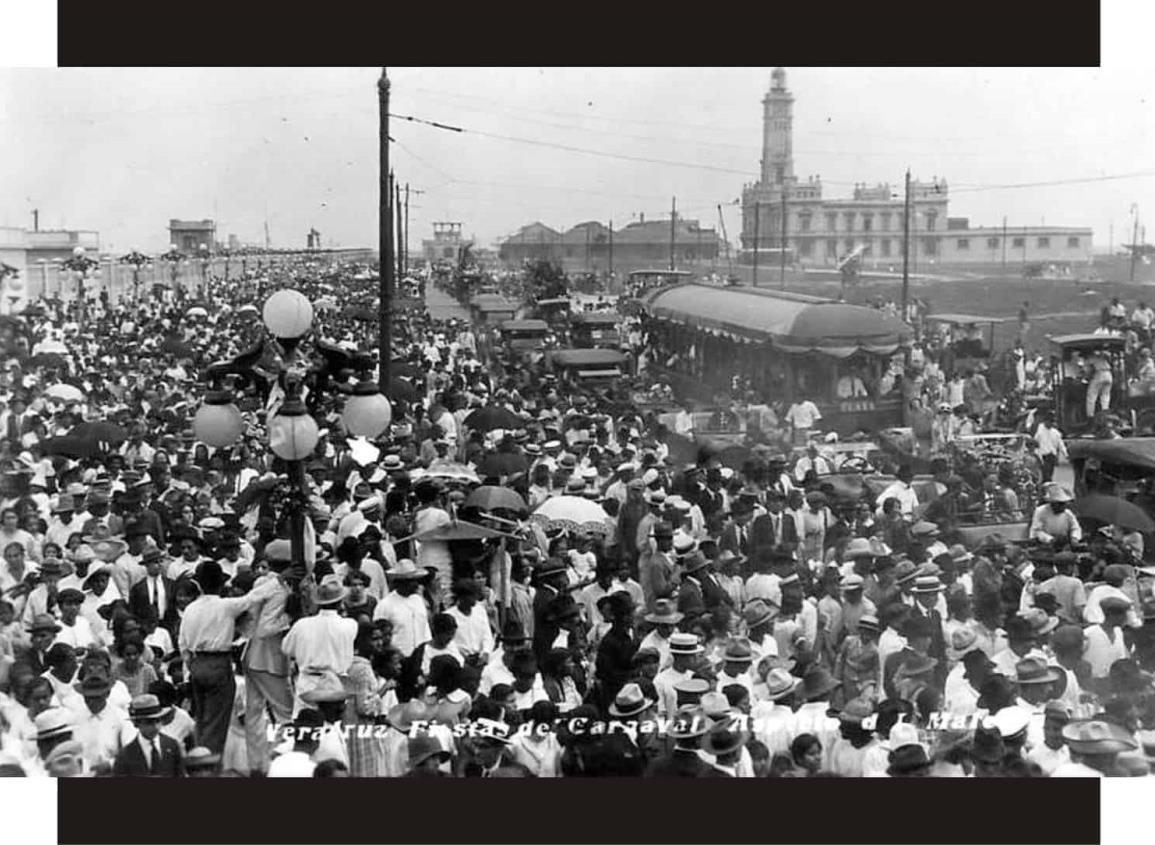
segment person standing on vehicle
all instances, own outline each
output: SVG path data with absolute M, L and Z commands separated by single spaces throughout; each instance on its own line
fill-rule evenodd
M 1113 384 L 1113 375 L 1110 361 L 1106 354 L 1097 350 L 1088 357 L 1087 362 L 1090 379 L 1087 389 L 1085 410 L 1088 421 L 1093 420 L 1098 405 L 1105 413 L 1109 408 L 1111 391 Z
M 1068 456 L 1061 431 L 1053 426 L 1053 413 L 1047 409 L 1039 413 L 1039 424 L 1033 437 L 1038 446 L 1038 455 L 1042 465 L 1042 474 L 1041 481 L 1048 484 L 1052 481 L 1055 468 L 1060 459 L 1066 461 Z

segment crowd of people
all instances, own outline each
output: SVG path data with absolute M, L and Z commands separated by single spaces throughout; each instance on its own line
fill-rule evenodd
M 912 467 L 902 465 L 881 495 L 836 496 L 816 447 L 797 463 L 782 450 L 760 448 L 737 469 L 710 457 L 676 458 L 669 428 L 617 396 L 567 391 L 550 374 L 496 354 L 479 357 L 477 326 L 414 312 L 394 317 L 392 425 L 374 441 L 348 435 L 340 411 L 356 375 L 326 367 L 334 354 L 376 349 L 375 281 L 365 268 L 301 259 L 274 271 L 116 303 L 41 302 L 25 313 L 0 377 L 0 552 L 0 773 L 18 776 L 521 777 L 1146 776 L 1155 754 L 1155 613 L 1141 535 L 1081 523 L 1069 508 L 1071 492 L 1042 478 L 1042 501 L 1029 507 L 1030 541 L 962 543 L 956 518 L 967 502 L 1006 501 L 1005 489 L 967 481 L 946 457 L 932 485 L 915 488 Z M 322 434 L 304 469 L 304 536 L 293 536 L 297 488 L 267 440 L 286 357 L 259 322 L 263 299 L 285 286 L 321 305 L 299 353 L 313 364 L 307 404 Z M 232 388 L 246 427 L 235 446 L 212 448 L 197 440 L 191 421 L 208 387 Z M 822 420 L 810 417 L 807 439 L 823 443 Z M 1063 461 L 1061 438 L 1043 456 Z

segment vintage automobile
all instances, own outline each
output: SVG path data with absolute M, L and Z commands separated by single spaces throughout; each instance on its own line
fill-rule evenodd
M 501 336 L 503 345 L 512 358 L 519 359 L 526 359 L 544 350 L 549 332 L 549 328 L 546 322 L 534 319 L 528 320 L 519 320 L 515 319 L 503 322 L 500 327 Z
M 627 374 L 629 369 L 629 357 L 623 353 L 615 350 L 601 349 L 566 349 L 552 352 L 547 357 L 548 368 L 556 375 L 561 383 L 571 387 L 596 389 L 615 387 L 623 376 Z
M 514 318 L 519 308 L 518 304 L 497 294 L 484 294 L 474 297 L 470 302 L 470 311 L 473 322 L 478 324 L 490 326 L 498 326 L 506 321 Z
M 1074 490 L 1077 497 L 1091 492 L 1124 497 L 1134 496 L 1149 497 L 1155 481 L 1155 437 L 1121 437 L 1109 439 L 1085 438 L 1071 438 L 1064 441 L 1070 458 Z
M 595 348 L 618 349 L 621 344 L 621 337 L 618 327 L 621 318 L 616 312 L 608 311 L 575 312 L 571 317 L 570 334 L 573 345 L 579 348 Z
M 1008 318 L 952 313 L 927 315 L 926 320 L 933 329 L 937 329 L 944 334 L 943 355 L 940 364 L 944 372 L 976 370 L 982 365 L 993 367 L 998 363 L 994 360 L 994 338 L 995 326 L 1007 322 Z M 985 338 L 977 337 L 985 333 Z

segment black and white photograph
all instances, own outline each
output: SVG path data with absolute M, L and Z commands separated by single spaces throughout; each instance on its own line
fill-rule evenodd
M 0 154 L 6 162 L 0 204 L 0 775 L 30 778 L 728 779 L 1150 778 L 1155 755 L 1155 250 L 1145 228 L 1155 217 L 1155 110 L 1148 75 L 1129 68 L 769 67 L 577 67 L 85 68 L 0 70 Z

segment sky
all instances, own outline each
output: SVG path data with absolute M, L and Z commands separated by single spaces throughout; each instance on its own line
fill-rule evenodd
M 165 250 L 169 218 L 218 220 L 218 237 L 233 233 L 246 242 L 261 243 L 266 219 L 273 245 L 303 247 L 310 226 L 322 232 L 324 246 L 377 246 L 378 68 L 0 69 L 0 160 L 21 163 L 0 179 L 0 225 L 32 227 L 32 209 L 40 209 L 41 228 L 97 229 L 105 250 Z M 738 236 L 742 187 L 757 178 L 761 148 L 761 103 L 773 68 L 391 68 L 391 162 L 402 185 L 409 183 L 411 248 L 430 235 L 433 221 L 458 221 L 486 247 L 534 220 L 562 229 L 592 218 L 620 226 L 640 216 L 667 217 L 674 197 L 680 214 L 717 226 L 721 203 L 730 240 Z M 893 68 L 786 68 L 793 96 L 795 174 L 822 176 L 825 197 L 847 196 L 856 182 L 901 184 L 907 166 L 917 179 L 946 178 L 950 188 L 949 214 L 987 225 L 1090 225 L 1098 248 L 1130 240 L 1133 204 L 1155 223 L 1155 91 L 1147 49 L 1109 49 L 1105 43 L 1101 69 Z M 1068 180 L 1098 181 L 1005 189 L 997 186 Z M 459 133 L 399 118 L 409 116 L 463 128 Z

